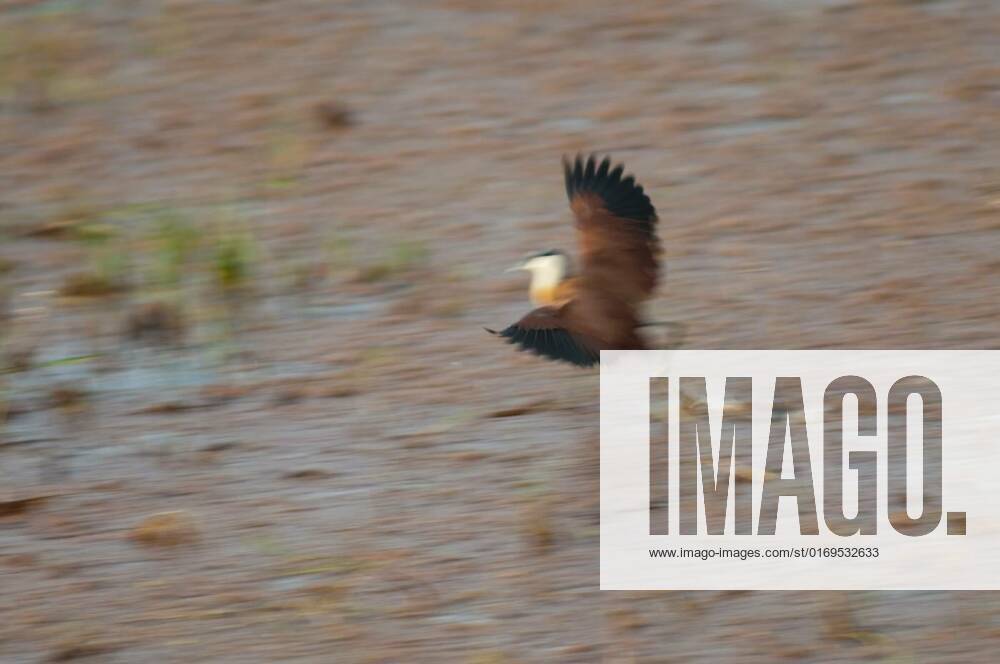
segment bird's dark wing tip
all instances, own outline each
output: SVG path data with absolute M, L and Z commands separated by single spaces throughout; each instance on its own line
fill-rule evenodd
M 577 155 L 572 163 L 564 155 L 563 162 L 567 194 L 570 201 L 577 193 L 592 193 L 599 196 L 610 213 L 617 217 L 642 222 L 644 230 L 651 232 L 653 225 L 657 219 L 655 208 L 641 186 L 636 183 L 633 176 L 623 177 L 624 166 L 620 164 L 612 168 L 610 158 L 606 157 L 597 164 L 596 155 L 591 154 L 585 161 L 582 155 Z
M 514 324 L 495 334 L 518 346 L 520 350 L 530 351 L 540 356 L 555 360 L 563 361 L 581 367 L 588 367 L 593 366 L 599 362 L 599 352 L 591 350 L 582 344 L 566 330 L 561 328 L 540 329 L 534 328 L 524 328 Z

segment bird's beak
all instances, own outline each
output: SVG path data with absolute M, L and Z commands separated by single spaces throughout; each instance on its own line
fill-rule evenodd
M 525 269 L 524 265 L 523 263 L 519 263 L 506 269 L 504 272 L 507 273 L 523 270 Z

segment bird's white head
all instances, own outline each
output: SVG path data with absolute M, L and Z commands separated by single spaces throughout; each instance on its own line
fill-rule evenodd
M 529 271 L 532 275 L 532 282 L 547 285 L 556 285 L 569 275 L 569 260 L 567 255 L 560 251 L 554 249 L 529 255 L 525 260 L 506 270 L 509 272 L 521 270 Z
M 570 264 L 568 256 L 559 250 L 549 250 L 528 256 L 524 261 L 508 269 L 508 272 L 513 271 L 524 270 L 531 273 L 531 279 L 530 290 L 533 300 L 539 299 L 539 295 L 544 300 L 545 294 L 556 288 L 563 280 L 569 276 Z

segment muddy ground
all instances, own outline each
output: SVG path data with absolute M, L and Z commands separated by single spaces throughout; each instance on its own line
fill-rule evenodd
M 609 152 L 639 176 L 660 212 L 668 273 L 648 316 L 683 323 L 685 348 L 993 348 L 1000 321 L 1000 85 L 1000 5 L 994 2 L 880 0 L 607 2 L 423 2 L 15 0 L 0 7 L 0 478 L 0 660 L 134 662 L 854 662 L 991 662 L 1000 643 L 999 597 L 990 593 L 600 593 L 597 589 L 597 375 L 514 353 L 481 330 L 510 323 L 527 309 L 524 278 L 502 271 L 528 252 L 573 245 L 558 158 L 577 151 Z

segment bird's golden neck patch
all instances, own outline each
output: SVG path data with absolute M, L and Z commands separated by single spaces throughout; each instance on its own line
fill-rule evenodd
M 538 285 L 532 284 L 529 290 L 529 296 L 533 305 L 538 306 L 543 306 L 550 305 L 555 303 L 555 293 L 559 284 L 552 284 Z
M 532 284 L 529 291 L 529 294 L 532 304 L 536 306 L 553 306 L 563 304 L 573 297 L 575 280 L 571 278 L 554 283 Z

